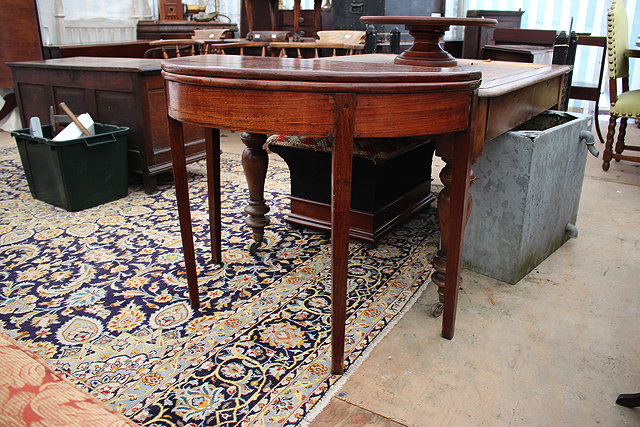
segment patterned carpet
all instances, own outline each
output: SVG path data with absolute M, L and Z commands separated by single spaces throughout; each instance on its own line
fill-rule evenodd
M 43 358 L 72 382 L 141 425 L 297 425 L 340 378 L 329 375 L 330 326 L 329 237 L 325 232 L 289 229 L 282 219 L 288 205 L 288 171 L 282 162 L 272 161 L 266 187 L 272 222 L 266 233 L 267 244 L 254 257 L 248 254 L 249 233 L 244 224 L 245 184 L 238 156 L 222 155 L 223 267 L 209 264 L 204 168 L 202 163 L 189 167 L 202 309 L 195 312 L 189 307 L 173 187 L 163 185 L 157 195 L 147 195 L 138 187 L 132 187 L 127 198 L 73 214 L 31 198 L 16 149 L 0 149 L 0 329 Z M 351 245 L 346 360 L 347 374 L 371 344 L 426 285 L 437 243 L 437 220 L 432 207 L 383 239 L 375 249 L 352 240 Z

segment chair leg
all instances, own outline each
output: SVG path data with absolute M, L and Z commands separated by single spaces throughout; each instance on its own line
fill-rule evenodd
M 617 141 L 615 147 L 615 153 L 620 154 L 624 151 L 625 146 L 624 142 L 626 134 L 627 123 L 628 119 L 627 117 L 623 117 L 621 120 L 618 132 L 618 136 Z M 619 157 L 614 159 L 617 161 L 620 161 Z
M 617 117 L 611 116 L 610 118 L 605 146 L 605 149 L 603 155 L 603 163 L 602 167 L 604 171 L 608 171 L 610 166 L 610 162 L 613 156 L 612 151 L 616 125 Z

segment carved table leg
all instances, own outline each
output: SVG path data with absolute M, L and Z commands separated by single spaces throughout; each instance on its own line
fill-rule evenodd
M 471 210 L 472 205 L 469 190 L 471 183 L 476 179 L 470 167 L 482 152 L 486 135 L 486 123 L 489 105 L 486 98 L 479 99 L 475 92 L 471 100 L 469 129 L 455 134 L 441 137 L 438 141 L 436 152 L 445 162 L 445 166 L 441 172 L 440 177 L 444 185 L 438 199 L 441 239 L 440 249 L 433 263 L 435 269 L 431 280 L 438 286 L 439 300 L 432 310 L 432 314 L 438 315 L 443 312 L 442 329 L 442 338 L 453 339 L 454 331 L 458 291 L 461 283 L 462 259 L 464 232 Z
M 190 304 L 193 309 L 200 308 L 195 257 L 189 196 L 188 189 L 185 152 L 182 123 L 168 116 L 169 131 L 173 172 L 176 197 L 177 201 L 180 227 L 186 271 Z
M 271 221 L 265 215 L 269 212 L 270 208 L 266 205 L 264 198 L 264 187 L 268 165 L 268 154 L 263 147 L 267 137 L 263 134 L 242 132 L 241 139 L 246 147 L 242 154 L 242 163 L 249 190 L 249 204 L 245 208 L 245 212 L 250 215 L 246 220 L 246 224 L 253 230 L 253 242 L 249 248 L 249 253 L 255 253 L 263 240 L 264 234 L 264 227 L 268 225 Z

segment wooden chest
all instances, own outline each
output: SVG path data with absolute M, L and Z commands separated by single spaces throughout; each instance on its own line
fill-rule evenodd
M 47 60 L 10 63 L 23 126 L 27 127 L 30 117 L 38 116 L 43 124 L 49 124 L 49 107 L 63 101 L 77 114 L 88 112 L 96 122 L 129 127 L 131 131 L 128 140 L 128 152 L 129 172 L 141 175 L 145 191 L 150 194 L 157 190 L 157 175 L 171 171 L 171 162 L 165 92 L 159 59 L 74 57 Z M 204 159 L 204 132 L 202 128 L 186 125 L 184 129 L 187 157 L 188 162 Z

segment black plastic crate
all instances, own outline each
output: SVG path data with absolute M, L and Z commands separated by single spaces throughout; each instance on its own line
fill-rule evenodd
M 95 123 L 95 135 L 64 141 L 52 141 L 52 127 L 48 125 L 42 127 L 44 138 L 30 136 L 29 129 L 22 129 L 11 132 L 17 143 L 22 163 L 32 196 L 37 199 L 70 211 L 78 211 L 112 201 L 126 196 L 128 192 L 127 171 L 127 136 L 130 128 Z

